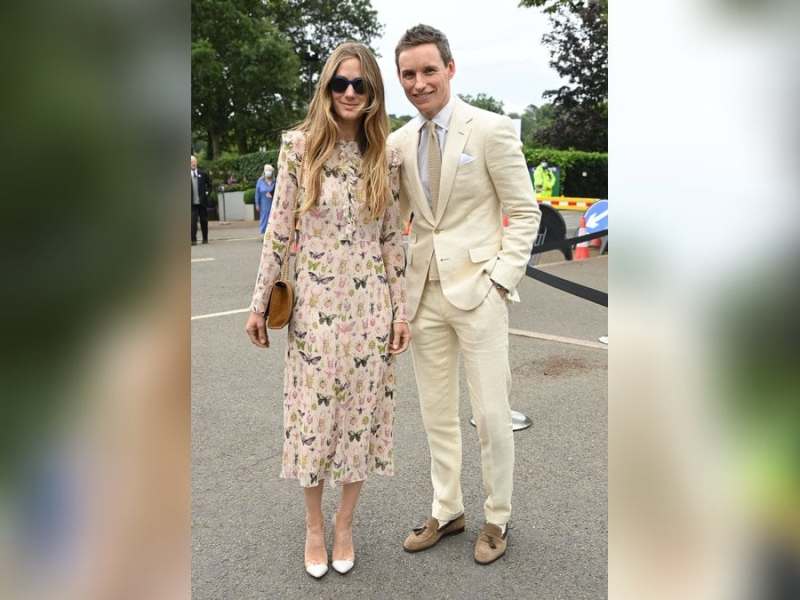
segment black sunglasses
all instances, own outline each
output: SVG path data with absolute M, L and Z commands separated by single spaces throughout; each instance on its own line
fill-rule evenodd
M 353 80 L 349 80 L 341 76 L 335 76 L 331 79 L 330 86 L 331 90 L 337 93 L 345 93 L 349 86 L 352 85 L 355 93 L 359 95 L 365 94 L 366 90 L 364 79 L 358 78 Z

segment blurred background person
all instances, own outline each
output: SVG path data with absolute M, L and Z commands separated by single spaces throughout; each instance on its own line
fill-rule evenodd
M 190 161 L 190 179 L 191 219 L 191 239 L 192 245 L 196 245 L 197 241 L 197 223 L 199 218 L 202 235 L 202 244 L 208 244 L 208 201 L 210 197 L 212 188 L 212 181 L 210 175 L 205 171 L 198 168 L 197 158 L 192 154 Z
M 272 203 L 273 194 L 275 189 L 274 171 L 273 166 L 265 163 L 262 177 L 257 180 L 256 189 L 256 204 L 258 208 L 260 217 L 260 233 L 264 234 L 266 230 Z
M 552 196 L 553 187 L 555 183 L 555 177 L 548 167 L 548 163 L 546 161 L 542 161 L 534 170 L 533 177 L 534 188 L 537 196 L 542 197 L 548 197 Z

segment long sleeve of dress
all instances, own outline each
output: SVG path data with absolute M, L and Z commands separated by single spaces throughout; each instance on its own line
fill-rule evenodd
M 251 304 L 251 310 L 263 314 L 266 310 L 270 290 L 280 274 L 283 261 L 288 259 L 288 248 L 293 235 L 297 204 L 300 158 L 304 143 L 304 135 L 299 132 L 288 132 L 283 135 L 280 149 L 275 190 L 267 228 L 264 238 L 260 263 Z
M 407 320 L 405 277 L 406 262 L 405 251 L 402 244 L 402 227 L 399 195 L 400 197 L 400 184 L 399 179 L 400 159 L 398 151 L 391 150 L 390 165 L 390 199 L 383 216 L 382 228 L 380 240 L 381 250 L 389 284 L 389 288 L 393 314 L 393 320 Z

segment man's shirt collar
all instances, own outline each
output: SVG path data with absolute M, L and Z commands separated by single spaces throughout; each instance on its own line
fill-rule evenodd
M 445 131 L 447 131 L 454 107 L 455 103 L 455 96 L 451 93 L 450 98 L 445 106 L 431 119 L 437 126 Z M 420 113 L 417 114 L 417 128 L 418 130 L 422 128 L 428 120 Z

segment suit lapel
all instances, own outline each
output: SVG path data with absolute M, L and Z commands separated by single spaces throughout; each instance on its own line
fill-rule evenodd
M 419 175 L 418 154 L 419 134 L 419 130 L 412 128 L 405 145 L 405 153 L 409 160 L 409 167 L 406 171 L 408 178 L 410 189 L 410 198 L 415 200 L 412 204 L 412 210 L 424 216 L 430 223 L 434 223 L 434 216 L 428 203 Z
M 455 177 L 459 164 L 459 160 L 467 139 L 471 125 L 472 118 L 464 113 L 461 100 L 457 100 L 452 115 L 442 158 L 440 189 L 436 215 L 434 223 L 438 223 L 444 213 L 450 197 Z

